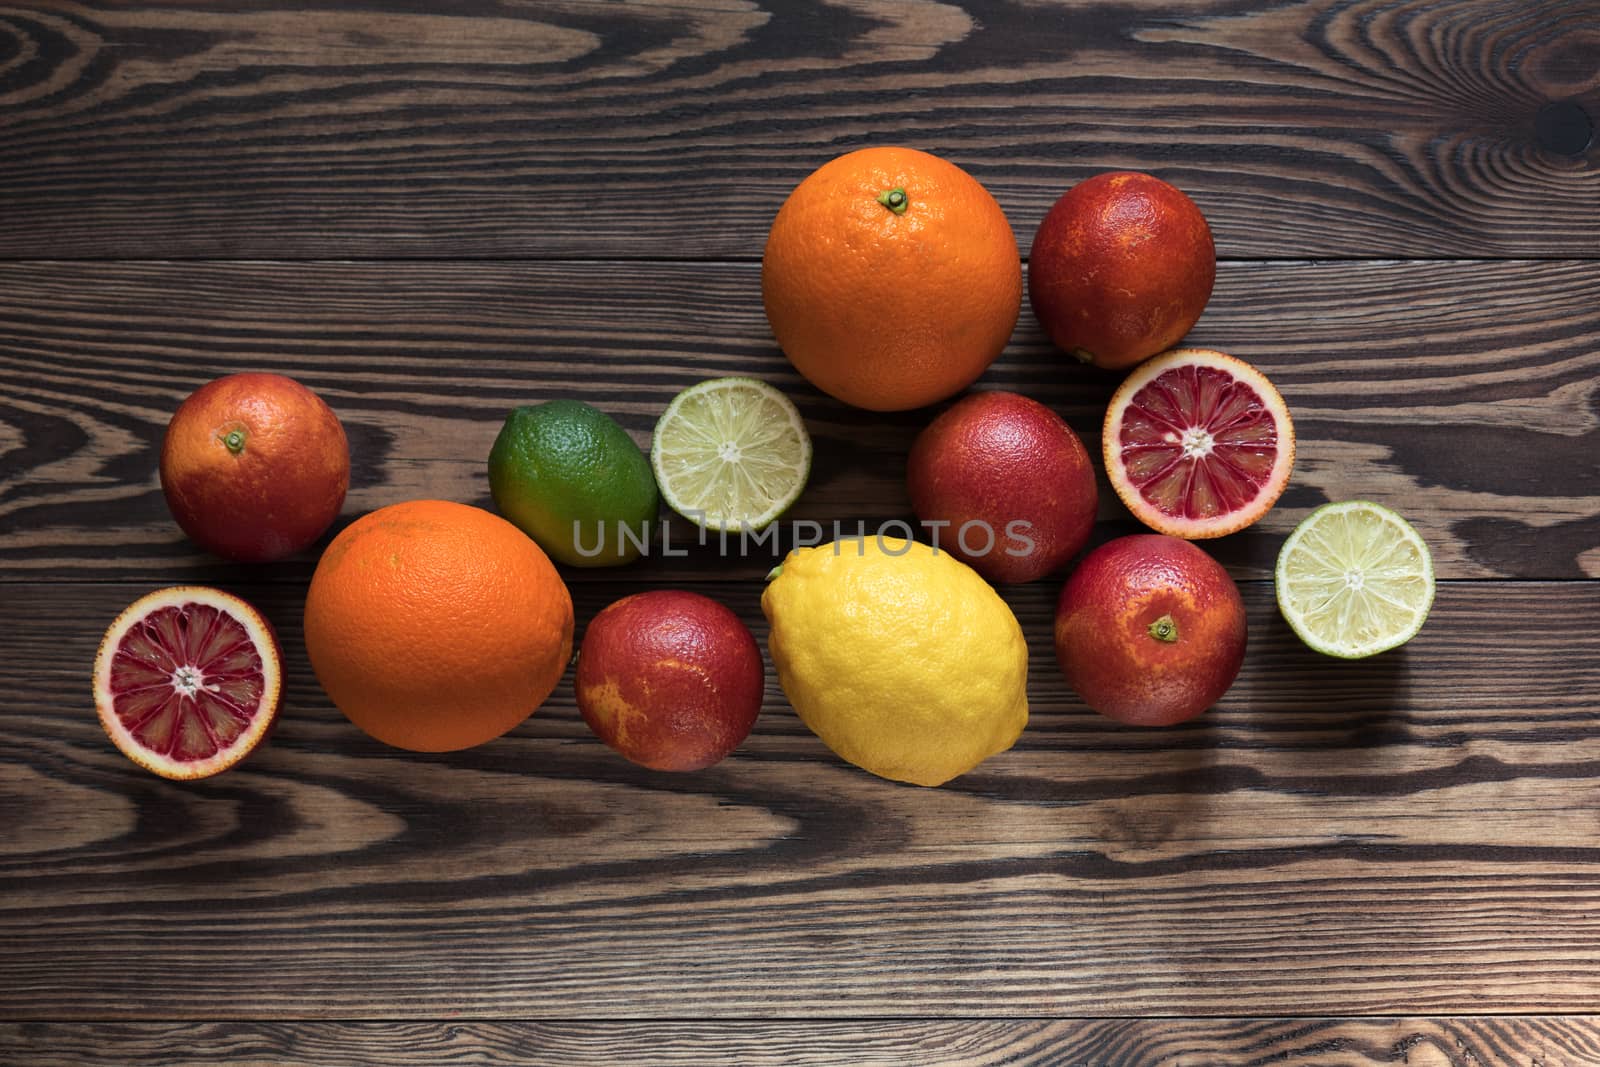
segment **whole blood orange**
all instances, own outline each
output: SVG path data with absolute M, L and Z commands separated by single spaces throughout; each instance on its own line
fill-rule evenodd
M 981 375 L 1009 341 L 1021 309 L 1022 278 L 1015 238 L 1000 206 L 981 184 L 954 164 L 910 148 L 881 147 L 857 150 L 828 162 L 801 182 L 780 208 L 765 246 L 762 273 L 764 306 L 776 339 L 794 366 L 818 388 L 852 405 L 880 412 L 921 407 L 959 392 Z
M 304 618 L 305 644 L 317 678 L 331 699 L 351 721 L 376 739 L 403 749 L 429 752 L 462 749 L 494 739 L 520 723 L 547 698 L 566 668 L 571 653 L 574 619 L 569 592 L 544 552 L 511 523 L 482 509 L 436 499 L 390 505 L 365 515 L 339 533 L 321 557 L 308 590 Z
M 1295 435 L 1288 409 L 1278 391 L 1258 369 L 1234 357 L 1206 349 L 1180 349 L 1161 355 L 1132 371 L 1111 398 L 1102 427 L 1102 450 L 1108 478 L 1119 498 L 1139 520 L 1157 531 L 1190 539 L 1212 538 L 1235 532 L 1256 522 L 1271 508 L 1288 483 L 1295 455 Z
M 1210 229 L 1198 207 L 1177 188 L 1146 173 L 1112 172 L 1090 178 L 1069 189 L 1048 212 L 1033 240 L 1029 261 L 1029 295 L 1033 310 L 1055 344 L 1078 358 L 1104 368 L 1126 368 L 1175 345 L 1194 326 L 1210 298 L 1215 278 L 1215 250 Z
M 1192 543 L 1164 535 L 1132 535 L 1108 542 L 1088 554 L 1069 577 L 1059 600 L 1055 624 L 1056 656 L 1069 684 L 1092 709 L 1126 724 L 1149 726 L 1171 725 L 1195 717 L 1214 704 L 1231 686 L 1242 666 L 1247 636 L 1244 606 L 1237 587 L 1221 565 Z
M 204 549 L 234 561 L 257 562 L 276 560 L 306 548 L 320 537 L 339 514 L 350 480 L 350 461 L 346 435 L 336 415 L 314 392 L 291 378 L 271 373 L 241 373 L 214 380 L 192 393 L 180 406 L 167 427 L 160 460 L 160 480 L 169 508 L 183 531 Z
M 693 771 L 715 764 L 732 752 L 749 735 L 762 705 L 764 669 L 759 647 L 750 631 L 729 608 L 707 597 L 687 591 L 657 590 L 628 596 L 604 608 L 587 626 L 578 659 L 575 688 L 577 704 L 586 722 L 602 741 L 631 761 L 656 770 Z
M 184 780 L 203 778 L 226 770 L 254 750 L 274 724 L 281 705 L 282 679 L 280 648 L 271 626 L 256 609 L 233 595 L 209 587 L 179 586 L 148 593 L 124 610 L 106 631 L 94 664 L 94 690 L 100 722 L 118 749 L 140 766 L 166 778 Z
M 1090 457 L 1077 435 L 1057 414 L 1035 400 L 1010 392 L 979 392 L 961 399 L 924 429 L 911 448 L 907 471 L 908 492 L 916 516 L 938 536 L 938 543 L 993 582 L 1028 582 L 1057 570 L 1080 552 L 1090 536 L 1097 510 L 1098 493 Z

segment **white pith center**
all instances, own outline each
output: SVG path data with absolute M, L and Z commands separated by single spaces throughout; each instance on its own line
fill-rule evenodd
M 1349 570 L 1344 573 L 1343 577 L 1346 588 L 1359 591 L 1364 587 L 1364 573 L 1359 570 Z
M 171 676 L 171 683 L 174 689 L 182 696 L 193 698 L 198 691 L 208 689 L 214 691 L 218 688 L 214 685 L 206 686 L 204 676 L 200 668 L 192 666 L 180 666 L 174 670 Z
M 1209 431 L 1202 427 L 1191 427 L 1184 430 L 1180 442 L 1185 458 L 1190 459 L 1204 458 L 1212 453 L 1214 441 Z
M 742 459 L 742 451 L 736 442 L 724 441 L 718 447 L 718 457 L 725 462 L 736 463 Z

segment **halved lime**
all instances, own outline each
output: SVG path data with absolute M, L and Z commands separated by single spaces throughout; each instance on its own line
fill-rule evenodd
M 1305 518 L 1290 535 L 1279 552 L 1275 572 L 1276 596 L 1281 613 L 1306 644 L 1318 652 L 1342 658 L 1361 658 L 1403 645 L 1418 632 L 1427 616 L 1435 595 L 1434 571 L 1428 547 L 1412 526 L 1392 510 L 1365 500 L 1326 504 Z
M 655 426 L 650 459 L 662 497 L 672 509 L 703 528 L 721 531 L 760 530 L 778 518 L 800 496 L 809 475 L 813 447 L 801 416 L 792 402 L 773 386 L 752 378 L 732 377 L 702 381 L 675 396 Z

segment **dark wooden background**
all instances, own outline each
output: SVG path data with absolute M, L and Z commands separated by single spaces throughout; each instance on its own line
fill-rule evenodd
M 0 1064 L 1184 1064 L 1600 1065 L 1600 264 L 1600 3 L 1595 0 L 827 0 L 455 0 L 60 2 L 0 3 Z M 300 607 L 315 553 L 265 568 L 226 565 L 196 553 L 167 516 L 155 476 L 162 429 L 182 397 L 212 376 L 253 367 L 297 376 L 332 403 L 350 432 L 356 473 L 342 522 L 383 503 L 427 495 L 487 504 L 486 451 L 508 407 L 563 395 L 599 403 L 641 440 L 674 392 L 714 374 L 755 373 L 794 395 L 817 440 L 817 466 L 797 516 L 822 521 L 904 517 L 903 454 L 930 412 L 877 417 L 842 407 L 798 380 L 773 344 L 759 304 L 759 256 L 771 215 L 797 180 L 838 152 L 887 142 L 950 157 L 989 185 L 1025 248 L 1045 210 L 1070 184 L 1105 168 L 1146 168 L 1191 192 L 1212 221 L 1222 259 L 1215 298 L 1191 339 L 1257 362 L 1296 414 L 1300 457 L 1290 491 L 1260 526 L 1211 546 L 1244 585 L 1252 647 L 1237 687 L 1202 720 L 1166 732 L 1121 728 L 1091 713 L 1064 687 L 1049 650 L 1056 580 L 1007 591 L 1032 646 L 1032 722 L 1016 748 L 937 792 L 894 785 L 839 763 L 798 723 L 769 672 L 765 713 L 745 747 L 714 770 L 678 777 L 633 768 L 587 734 L 565 681 L 541 712 L 501 741 L 465 753 L 420 757 L 382 748 L 348 725 L 317 688 L 300 643 Z M 261 604 L 286 641 L 287 709 L 271 743 L 230 774 L 192 786 L 156 780 L 117 755 L 94 721 L 89 668 L 103 626 L 140 592 L 187 580 L 218 583 Z M 1390 503 L 1413 519 L 1433 547 L 1441 581 L 1434 618 L 1406 649 L 1365 662 L 1329 662 L 1305 650 L 1276 616 L 1268 573 L 1281 538 L 1317 503 L 1354 496 Z M 760 560 L 695 554 L 570 578 L 581 624 L 612 599 L 650 584 L 697 587 L 735 607 L 762 638 Z M 1093 447 L 1114 376 L 1066 365 L 1028 315 L 982 386 L 1025 391 L 1064 413 Z M 1108 499 L 1098 537 L 1134 529 Z

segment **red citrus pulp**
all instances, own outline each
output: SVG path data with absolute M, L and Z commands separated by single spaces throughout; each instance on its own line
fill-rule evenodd
M 1259 370 L 1231 356 L 1206 349 L 1178 349 L 1139 365 L 1114 393 L 1103 424 L 1102 447 L 1108 478 L 1119 498 L 1139 520 L 1159 532 L 1189 539 L 1213 538 L 1238 531 L 1256 522 L 1268 511 L 1287 485 L 1295 456 L 1295 436 L 1289 412 L 1280 394 Z
M 122 612 L 104 635 L 94 666 L 94 689 L 100 721 L 119 750 L 142 767 L 169 779 L 198 779 L 226 770 L 252 751 L 273 724 L 281 703 L 280 649 L 270 625 L 254 608 L 231 594 L 207 587 L 169 587 L 143 596 Z

